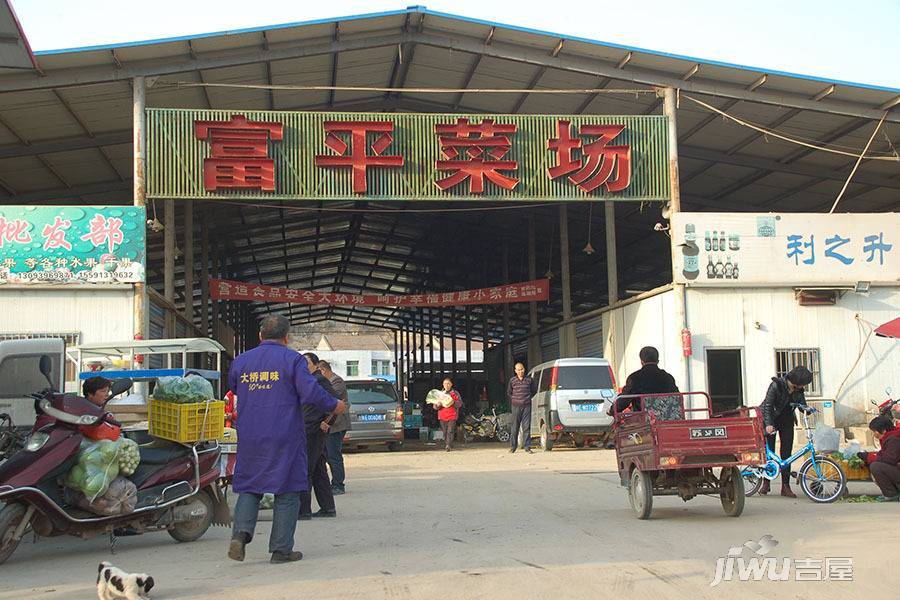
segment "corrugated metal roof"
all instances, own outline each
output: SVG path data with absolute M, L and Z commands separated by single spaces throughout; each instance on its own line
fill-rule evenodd
M 674 85 L 682 89 L 678 115 L 682 201 L 687 210 L 823 211 L 833 202 L 854 162 L 854 157 L 809 150 L 744 128 L 687 100 L 689 95 L 749 121 L 813 143 L 860 152 L 885 109 L 889 113 L 871 151 L 885 153 L 900 145 L 900 90 L 801 76 L 656 52 L 413 8 L 407 10 L 132 43 L 37 53 L 42 73 L 0 71 L 0 202 L 10 204 L 33 202 L 130 203 L 131 194 L 131 77 L 144 74 L 156 83 L 147 91 L 148 106 L 166 108 L 549 114 L 660 114 L 660 102 L 652 95 L 601 94 L 557 95 L 233 89 L 176 87 L 177 82 L 297 85 L 334 85 L 411 87 L 634 88 Z M 400 212 L 396 203 L 361 200 L 326 204 L 326 208 L 369 212 L 317 212 L 315 203 L 200 204 L 223 259 L 227 276 L 272 284 L 327 290 L 389 290 L 394 293 L 476 288 L 499 282 L 502 238 L 509 239 L 511 280 L 527 280 L 527 220 L 533 215 L 537 230 L 537 275 L 559 271 L 558 216 L 554 206 L 507 211 L 433 214 Z M 616 206 L 621 289 L 648 289 L 669 279 L 668 239 L 652 229 L 660 218 L 657 209 L 640 206 Z M 575 313 L 603 305 L 606 299 L 602 209 L 573 204 L 569 208 Z M 897 162 L 865 160 L 843 198 L 842 211 L 897 211 L 900 170 Z M 418 322 L 420 316 L 388 309 L 270 306 L 258 310 L 286 310 L 295 322 L 331 318 L 376 325 Z M 492 337 L 501 330 L 502 308 L 470 311 L 469 327 L 480 336 L 485 315 Z M 149 273 L 152 284 L 160 282 L 162 235 L 149 234 Z M 539 306 L 542 325 L 560 318 L 559 276 L 553 278 L 552 302 Z M 528 323 L 527 305 L 511 306 L 513 330 L 522 332 Z M 579 251 L 589 239 L 598 252 L 589 256 Z M 458 328 L 465 326 L 465 312 L 455 311 Z M 428 208 L 452 208 L 460 205 L 428 204 Z M 162 203 L 155 207 L 162 221 Z

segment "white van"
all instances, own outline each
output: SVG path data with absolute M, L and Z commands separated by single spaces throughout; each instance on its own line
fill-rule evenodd
M 576 447 L 583 447 L 587 440 L 607 437 L 614 420 L 606 413 L 616 395 L 615 379 L 609 361 L 601 358 L 565 358 L 544 363 L 532 369 L 529 374 L 537 384 L 537 393 L 532 399 L 531 431 L 533 436 L 539 436 L 542 449 L 546 451 L 552 450 L 554 444 L 562 439 L 572 440 Z

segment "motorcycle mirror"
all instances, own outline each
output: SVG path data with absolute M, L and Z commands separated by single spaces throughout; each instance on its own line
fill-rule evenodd
M 52 374 L 52 359 L 47 355 L 42 355 L 39 360 L 39 370 L 44 376 L 47 380 L 51 388 L 54 388 L 54 383 L 51 376 Z
M 870 400 L 870 401 L 873 405 L 877 406 L 879 404 L 873 399 Z
M 113 381 L 111 388 L 111 398 L 122 394 L 130 390 L 133 386 L 133 381 L 130 379 L 118 379 Z

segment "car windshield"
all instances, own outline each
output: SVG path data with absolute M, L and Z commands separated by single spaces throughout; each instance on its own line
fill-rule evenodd
M 350 403 L 354 405 L 367 404 L 376 404 L 397 403 L 397 398 L 395 392 L 390 384 L 382 382 L 348 382 L 347 385 L 348 396 Z
M 585 365 L 583 366 L 564 366 L 559 368 L 557 384 L 557 389 L 607 389 L 614 388 L 610 374 L 609 369 L 606 365 Z

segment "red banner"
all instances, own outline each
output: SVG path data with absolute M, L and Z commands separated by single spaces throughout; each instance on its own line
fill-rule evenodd
M 410 307 L 436 307 L 515 303 L 520 302 L 545 301 L 549 299 L 549 279 L 543 279 L 474 290 L 410 295 L 382 294 L 355 294 L 301 290 L 250 284 L 231 280 L 210 279 L 210 294 L 213 299 L 287 303 L 310 305 Z

